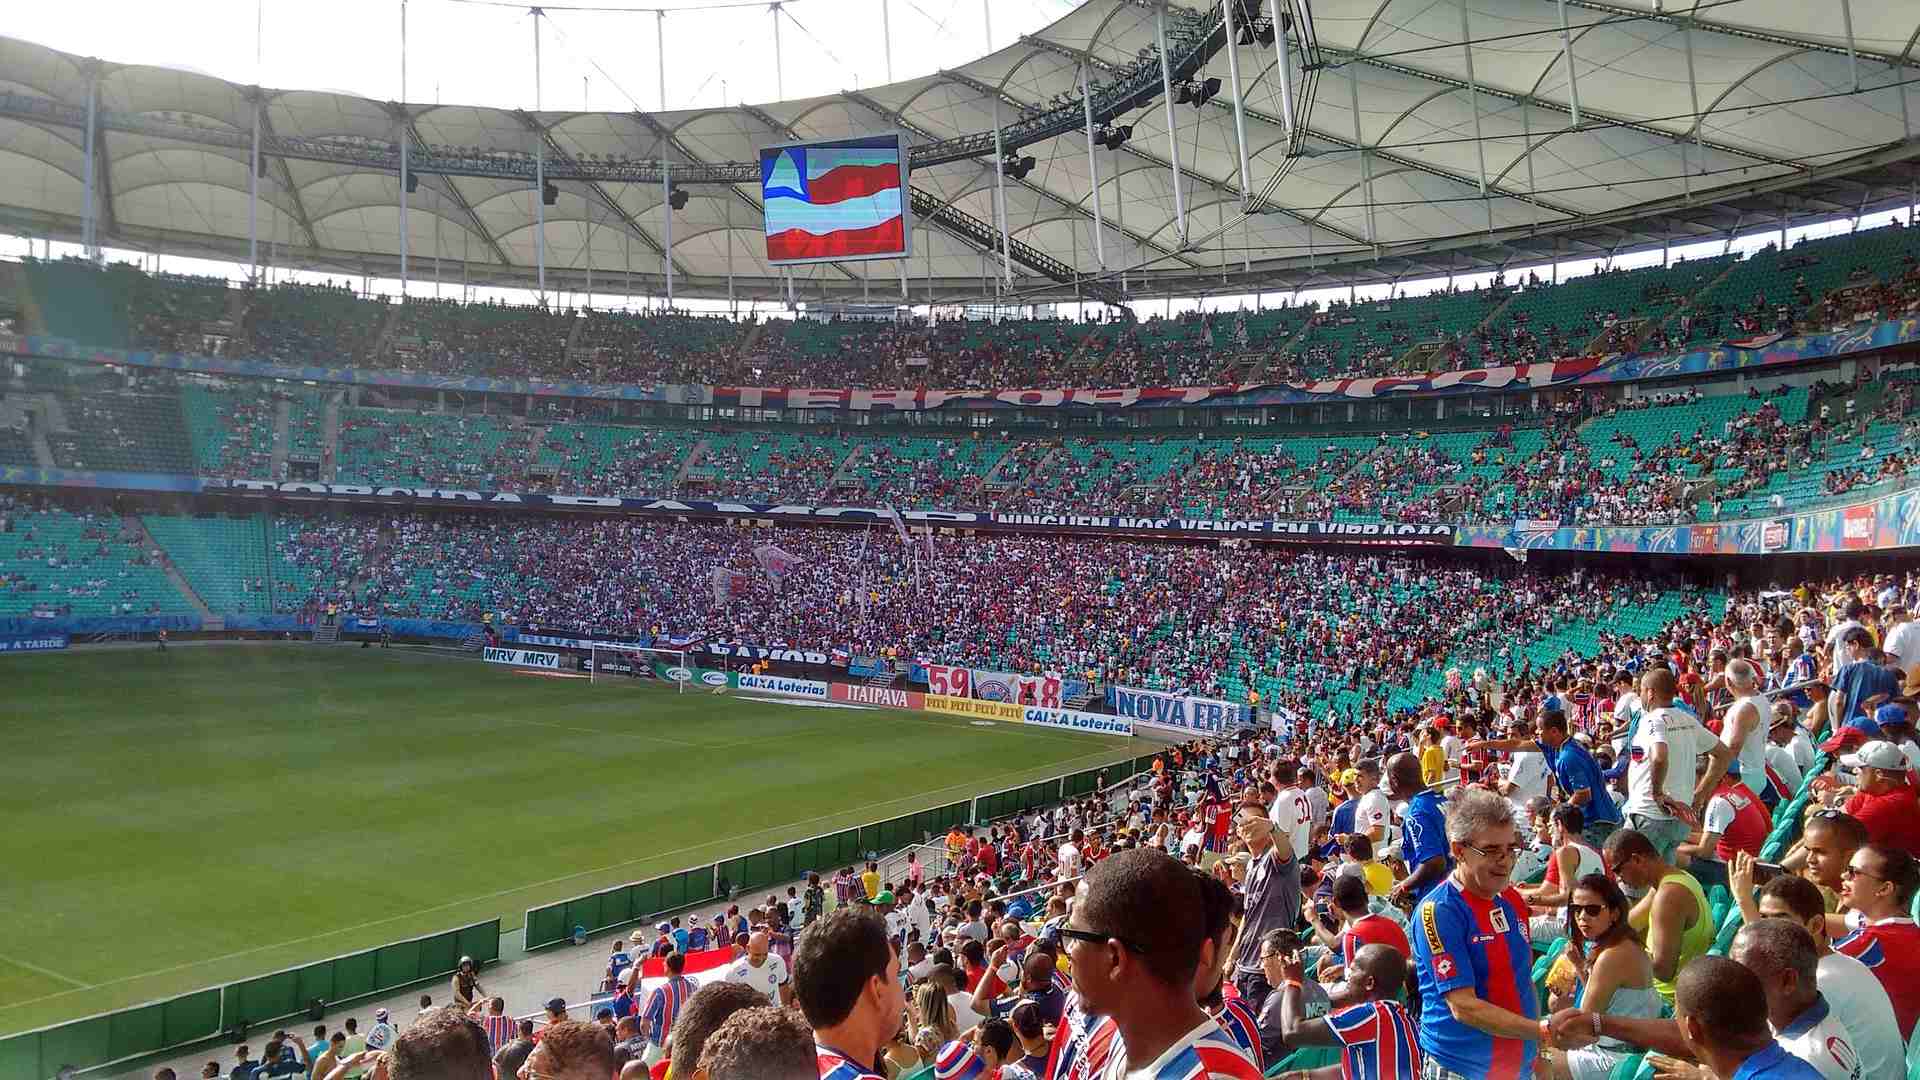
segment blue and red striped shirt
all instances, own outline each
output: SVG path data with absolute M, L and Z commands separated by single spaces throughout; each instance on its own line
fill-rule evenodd
M 684 976 L 669 976 L 664 982 L 652 990 L 642 1013 L 647 1038 L 654 1046 L 664 1046 L 681 1009 L 697 988 L 693 982 Z
M 1069 996 L 1049 1052 L 1044 1080 L 1086 1080 L 1102 1075 L 1119 1039 L 1117 1025 L 1113 1018 L 1088 1013 L 1077 992 Z
M 1227 1034 L 1253 1061 L 1256 1067 L 1264 1073 L 1265 1065 L 1261 1047 L 1259 1026 L 1254 1013 L 1239 999 L 1227 999 L 1215 1019 Z
M 873 1073 L 869 1067 L 854 1061 L 837 1050 L 816 1043 L 816 1056 L 819 1080 L 860 1080 L 871 1077 L 877 1078 L 877 1074 Z
M 1484 899 L 1464 890 L 1450 876 L 1420 900 L 1413 923 L 1413 946 L 1422 1006 L 1419 1040 L 1420 1051 L 1451 1072 L 1494 1080 L 1509 1080 L 1530 1075 L 1537 1049 L 1536 1041 L 1492 1036 L 1455 1019 L 1444 998 L 1450 991 L 1469 987 L 1479 999 L 1534 1021 L 1539 1018 L 1539 1002 L 1531 981 L 1531 953 L 1528 935 L 1528 905 L 1511 886 L 1494 899 Z
M 1342 1043 L 1342 1080 L 1419 1080 L 1421 1065 L 1418 1032 L 1404 1007 L 1396 1001 L 1367 1001 L 1347 1007 L 1326 1017 L 1327 1026 Z
M 1106 1080 L 1117 1080 L 1130 1076 L 1149 1076 L 1154 1080 L 1262 1080 L 1262 1071 L 1218 1024 L 1210 1016 L 1206 1022 L 1170 1048 L 1151 1064 L 1140 1070 L 1132 1070 L 1123 1052 L 1114 1055 L 1105 1072 Z

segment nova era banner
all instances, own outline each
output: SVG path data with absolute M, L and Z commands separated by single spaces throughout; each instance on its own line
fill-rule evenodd
M 1118 715 L 1123 716 L 1142 726 L 1188 733 L 1217 733 L 1246 725 L 1251 721 L 1245 706 L 1217 699 L 1200 698 L 1176 693 L 1118 686 L 1108 688 L 1108 703 Z

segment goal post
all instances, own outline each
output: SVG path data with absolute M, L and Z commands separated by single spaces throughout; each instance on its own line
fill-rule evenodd
M 587 664 L 591 683 L 633 683 L 641 681 L 665 682 L 674 686 L 677 692 L 684 693 L 696 676 L 688 650 L 595 643 L 591 648 Z

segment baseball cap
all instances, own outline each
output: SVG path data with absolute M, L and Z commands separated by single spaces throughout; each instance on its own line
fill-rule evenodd
M 985 1062 L 967 1042 L 956 1040 L 942 1046 L 936 1056 L 933 1073 L 935 1080 L 977 1080 L 985 1071 Z
M 1850 750 L 1872 741 L 1867 732 L 1858 727 L 1845 726 L 1819 745 L 1819 749 L 1830 754 Z
M 671 931 L 672 927 L 670 922 L 666 921 L 662 921 L 656 925 L 656 930 L 662 933 L 667 933 Z
M 545 1007 L 549 1012 L 565 1013 L 567 1008 L 567 1003 L 564 998 L 556 997 L 546 1002 Z
M 1875 723 L 1883 727 L 1891 724 L 1910 724 L 1905 707 L 1897 703 L 1890 702 L 1881 705 L 1875 710 L 1874 717 Z
M 1870 768 L 1886 770 L 1905 770 L 1907 766 L 1906 756 L 1897 746 L 1890 742 L 1875 740 L 1862 745 L 1858 752 L 1841 757 L 1842 764 L 1850 768 Z
M 389 1020 L 389 1010 L 385 1008 L 380 1008 L 375 1010 L 374 1017 L 377 1022 L 385 1022 Z
M 876 905 L 896 903 L 895 895 L 889 890 L 882 890 L 873 897 L 871 902 Z

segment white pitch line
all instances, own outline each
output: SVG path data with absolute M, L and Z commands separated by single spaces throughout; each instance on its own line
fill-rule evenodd
M 94 984 L 89 984 L 44 967 L 28 962 L 7 954 L 0 954 L 0 961 L 71 985 L 77 989 L 66 993 L 78 992 L 95 988 Z
M 478 903 L 608 872 L 653 859 L 704 850 L 720 844 L 729 844 L 802 825 L 883 808 L 977 785 L 971 781 L 772 826 L 732 836 L 535 882 L 337 929 L 126 976 L 90 985 L 76 984 L 77 988 L 1 1005 L 0 1013 L 84 992 L 219 963 L 249 955 L 335 937 L 447 909 Z M 1048 768 L 1112 754 L 1112 747 L 1049 763 Z

